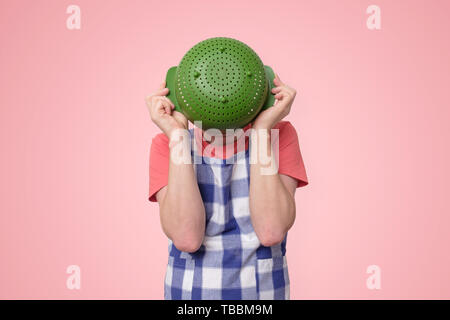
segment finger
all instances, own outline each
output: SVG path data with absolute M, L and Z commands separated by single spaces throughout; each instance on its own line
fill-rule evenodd
M 278 74 L 275 74 L 275 77 L 273 81 L 276 86 L 279 86 L 284 85 L 284 84 L 279 77 Z
M 151 95 L 147 96 L 145 100 L 148 108 L 152 110 L 153 109 L 157 109 L 156 105 L 158 100 L 159 96 L 158 96 Z
M 284 87 L 286 91 L 290 93 L 291 95 L 295 96 L 296 92 L 296 90 L 286 85 Z
M 155 96 L 165 96 L 169 93 L 169 89 L 167 88 L 163 88 L 158 90 L 151 95 Z
M 162 103 L 162 104 L 164 108 L 165 113 L 169 114 L 170 115 L 172 111 L 172 108 L 169 102 L 163 99 L 161 99 Z
M 167 88 L 161 88 L 159 89 L 153 93 L 152 93 L 145 98 L 149 100 L 152 98 L 156 96 L 165 96 L 169 93 L 169 89 Z
M 281 92 L 283 90 L 289 93 L 294 96 L 295 96 L 296 92 L 296 90 L 284 84 L 283 85 L 272 88 L 271 91 L 274 94 Z
M 153 103 L 149 109 L 152 119 L 157 118 L 157 117 L 160 112 L 159 110 L 162 108 L 163 108 L 161 100 L 157 100 L 157 101 Z
M 295 97 L 295 90 L 285 85 L 281 87 L 281 90 L 279 90 L 278 94 L 280 93 L 284 93 L 284 96 L 287 97 L 293 97 L 291 98 Z
M 152 110 L 155 112 L 164 112 L 164 103 L 165 103 L 162 97 L 156 96 L 152 98 L 151 106 L 151 110 Z
M 163 81 L 160 85 L 159 89 L 162 89 L 166 87 L 166 81 Z
M 290 106 L 289 102 L 285 99 L 283 100 L 277 100 L 277 102 L 274 106 L 278 111 L 282 113 L 289 112 Z
M 175 107 L 172 101 L 168 98 L 164 96 L 165 97 L 160 97 L 169 103 L 171 107 L 171 109 L 174 109 Z
M 148 107 L 152 109 L 155 108 L 156 108 L 156 104 L 159 99 L 159 96 L 158 96 L 151 95 L 147 96 L 145 100 L 146 100 L 146 103 Z
M 280 92 L 274 96 L 276 98 L 274 99 L 281 100 L 288 95 L 287 94 L 285 91 L 282 91 Z
M 272 88 L 271 92 L 274 94 L 281 92 L 283 89 L 283 87 L 279 86 L 277 87 Z
M 145 100 L 147 107 L 151 107 L 151 98 L 152 98 L 150 95 L 146 97 Z

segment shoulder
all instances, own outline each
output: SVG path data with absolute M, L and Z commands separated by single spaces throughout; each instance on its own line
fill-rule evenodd
M 294 126 L 292 125 L 290 121 L 280 121 L 272 128 L 277 129 L 281 130 L 280 131 L 280 135 L 282 133 L 289 133 L 296 132 L 296 130 Z
M 300 148 L 299 141 L 295 127 L 288 121 L 280 121 L 274 128 L 279 128 L 279 173 L 285 175 L 292 177 L 298 181 L 297 187 L 301 187 L 308 184 L 308 180 Z
M 168 146 L 169 144 L 169 140 L 167 136 L 163 133 L 158 133 L 157 135 L 152 138 L 152 145 L 161 146 Z
M 152 142 L 152 143 L 161 144 L 167 144 L 167 146 L 169 141 L 167 137 L 164 133 L 158 133 L 157 135 L 153 137 Z
M 169 154 L 169 140 L 167 136 L 163 133 L 158 134 L 152 138 L 151 148 L 151 152 L 152 154 L 157 153 Z
M 278 129 L 279 131 L 279 141 L 281 145 L 285 144 L 289 144 L 298 140 L 297 130 L 295 128 L 289 121 L 280 121 L 272 128 L 274 129 Z

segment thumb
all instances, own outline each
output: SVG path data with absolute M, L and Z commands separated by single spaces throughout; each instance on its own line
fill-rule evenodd
M 163 81 L 160 85 L 159 89 L 164 89 L 166 86 L 166 81 Z

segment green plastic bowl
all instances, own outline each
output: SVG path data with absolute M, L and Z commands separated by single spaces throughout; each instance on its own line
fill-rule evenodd
M 264 66 L 260 58 L 249 46 L 235 39 L 222 37 L 216 37 L 202 41 L 191 48 L 184 56 L 179 65 L 169 69 L 166 76 L 166 84 L 169 89 L 168 98 L 175 104 L 175 110 L 182 112 L 191 122 L 202 121 L 202 129 L 216 128 L 220 130 L 242 128 L 252 121 L 260 111 L 272 106 L 275 102 L 274 95 L 270 92 L 273 87 L 274 71 L 268 66 Z

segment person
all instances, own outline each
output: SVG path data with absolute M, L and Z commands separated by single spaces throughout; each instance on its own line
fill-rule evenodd
M 149 182 L 149 201 L 158 202 L 162 230 L 167 235 L 169 244 L 169 255 L 164 284 L 164 299 L 290 299 L 290 285 L 286 254 L 287 232 L 292 226 L 296 217 L 295 189 L 307 185 L 308 181 L 300 149 L 296 130 L 289 121 L 282 121 L 289 113 L 296 95 L 296 90 L 283 83 L 276 74 L 272 91 L 276 100 L 274 106 L 259 113 L 257 117 L 243 129 L 244 135 L 235 135 L 231 142 L 222 142 L 221 146 L 205 137 L 205 132 L 197 128 L 188 131 L 188 121 L 182 113 L 174 110 L 174 105 L 166 96 L 169 91 L 164 81 L 157 91 L 146 98 L 151 120 L 163 131 L 153 138 L 150 153 Z M 250 150 L 258 144 L 267 146 L 272 161 L 278 153 L 277 171 L 273 174 L 264 174 L 265 162 L 252 158 Z M 181 147 L 191 155 L 194 161 L 181 163 L 173 160 L 174 150 Z M 181 130 L 188 132 L 190 143 L 180 144 L 177 133 Z M 278 151 L 271 151 L 273 132 L 278 132 Z M 232 153 L 222 151 L 231 149 Z M 203 154 L 208 149 L 209 155 Z

